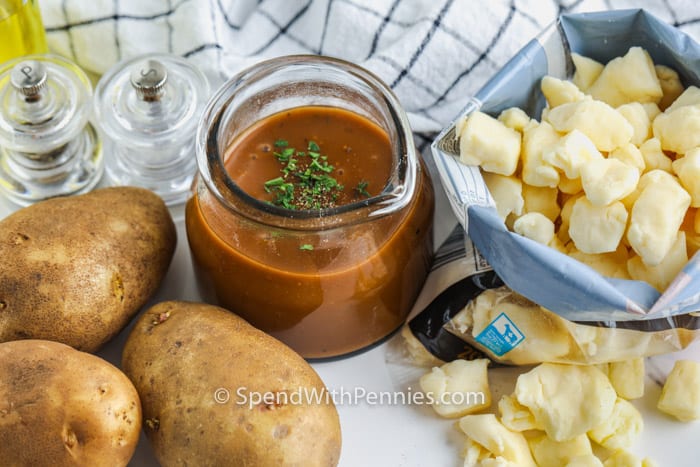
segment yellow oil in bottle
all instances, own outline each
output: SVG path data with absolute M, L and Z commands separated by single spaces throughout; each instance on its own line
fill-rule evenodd
M 37 0 L 0 0 L 0 64 L 12 58 L 24 55 L 49 52 Z

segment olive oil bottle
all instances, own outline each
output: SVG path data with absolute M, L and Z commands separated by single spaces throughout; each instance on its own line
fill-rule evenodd
M 48 52 L 45 34 L 37 0 L 0 0 L 0 64 L 12 58 L 24 55 Z

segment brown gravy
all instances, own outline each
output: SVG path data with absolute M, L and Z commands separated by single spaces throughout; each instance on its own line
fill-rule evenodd
M 293 109 L 273 115 L 254 125 L 230 147 L 225 157 L 227 172 L 245 192 L 257 199 L 273 202 L 273 195 L 265 190 L 265 182 L 281 175 L 281 164 L 273 154 L 294 148 L 295 153 L 302 152 L 296 159 L 301 164 L 309 165 L 309 143 L 315 143 L 319 148 L 319 152 L 334 169 L 330 173 L 344 188 L 335 204 L 341 205 L 357 201 L 363 197 L 356 188 L 362 183 L 370 197 L 379 194 L 385 186 L 392 170 L 391 145 L 387 134 L 374 123 L 359 115 L 339 108 L 310 106 Z M 285 142 L 284 147 L 276 147 L 275 142 Z
M 186 205 L 186 226 L 198 284 L 204 299 L 227 308 L 286 343 L 306 358 L 323 358 L 347 354 L 377 342 L 402 324 L 424 282 L 432 259 L 433 190 L 425 170 L 421 170 L 414 198 L 408 206 L 395 213 L 338 228 L 309 231 L 290 231 L 253 222 L 225 208 L 207 191 L 200 190 Z M 306 148 L 313 140 L 327 156 L 339 182 L 347 188 L 367 180 L 366 190 L 372 197 L 383 189 L 393 168 L 389 139 L 385 132 L 366 118 L 345 110 L 329 107 L 305 107 L 266 118 L 236 139 L 228 151 L 225 165 L 232 178 L 251 196 L 269 201 L 271 195 L 264 190 L 264 182 L 279 175 L 279 163 L 269 156 L 270 145 L 280 138 L 286 140 L 291 148 Z M 357 201 L 355 190 L 346 190 L 337 204 Z

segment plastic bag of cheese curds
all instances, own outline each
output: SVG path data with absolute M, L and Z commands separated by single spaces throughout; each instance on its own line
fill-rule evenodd
M 431 147 L 435 162 L 453 211 L 469 237 L 465 254 L 476 267 L 461 269 L 459 280 L 433 279 L 436 289 L 424 292 L 433 298 L 423 297 L 423 307 L 414 311 L 403 334 L 418 356 L 424 350 L 442 360 L 485 353 L 495 360 L 507 363 L 526 364 L 547 361 L 594 363 L 663 353 L 683 349 L 698 336 L 699 318 L 693 314 L 700 309 L 700 257 L 694 256 L 662 294 L 645 282 L 605 277 L 586 265 L 556 250 L 509 231 L 499 216 L 478 168 L 460 163 L 455 127 L 459 120 L 477 110 L 493 116 L 510 107 L 518 107 L 538 120 L 546 103 L 539 88 L 542 78 L 547 75 L 563 79 L 571 78 L 573 72 L 572 51 L 605 64 L 615 57 L 622 56 L 634 45 L 645 49 L 656 64 L 663 64 L 677 71 L 684 86 L 700 85 L 700 46 L 687 36 L 641 9 L 565 15 L 522 49 L 500 72 L 481 89 L 455 122 L 441 133 Z M 437 263 L 434 276 L 446 265 Z
M 538 305 L 513 291 L 504 285 L 459 225 L 437 251 L 433 268 L 401 333 L 408 360 L 415 364 L 429 366 L 459 358 L 473 359 L 486 357 L 498 363 L 521 365 L 551 362 L 596 364 L 667 353 L 683 349 L 700 337 L 700 314 L 689 313 L 653 319 L 618 321 L 598 321 L 578 322 L 570 321 Z

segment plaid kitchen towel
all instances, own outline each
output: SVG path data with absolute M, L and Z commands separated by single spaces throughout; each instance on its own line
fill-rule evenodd
M 700 37 L 700 7 L 695 0 L 492 0 L 488 1 L 474 0 L 39 0 L 50 46 L 53 51 L 70 58 L 87 70 L 100 74 L 122 59 L 149 52 L 168 52 L 186 57 L 205 72 L 215 88 L 225 79 L 257 61 L 280 55 L 306 53 L 334 56 L 357 63 L 374 72 L 393 88 L 407 111 L 420 142 L 426 147 L 433 134 L 458 114 L 469 98 L 510 58 L 527 42 L 562 13 L 619 8 L 644 8 L 695 37 Z

